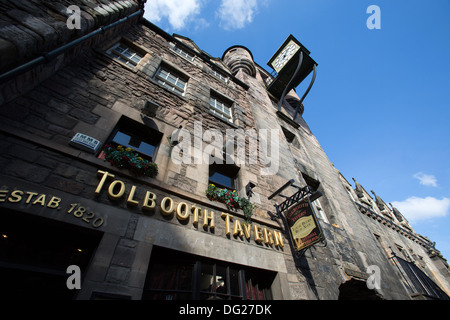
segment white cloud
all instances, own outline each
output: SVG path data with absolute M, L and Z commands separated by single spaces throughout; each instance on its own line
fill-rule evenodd
M 162 18 L 167 18 L 170 24 L 175 30 L 179 30 L 185 27 L 186 23 L 187 23 L 200 13 L 201 3 L 202 0 L 151 0 L 146 3 L 144 17 L 152 22 L 156 23 L 160 22 Z
M 240 29 L 244 28 L 247 24 L 252 22 L 257 10 L 258 4 L 258 0 L 222 0 L 221 4 L 218 10 L 218 15 L 221 21 L 221 25 L 224 29 L 228 30 L 235 29 Z
M 420 220 L 424 220 L 434 218 L 444 217 L 448 214 L 450 207 L 450 198 L 445 198 L 439 199 L 432 197 L 421 198 L 413 196 L 403 201 L 395 201 L 391 203 L 395 207 L 412 223 L 418 222 Z
M 419 180 L 421 185 L 436 187 L 437 187 L 437 180 L 435 176 L 422 173 L 423 172 L 419 172 L 415 174 L 414 173 L 413 177 Z

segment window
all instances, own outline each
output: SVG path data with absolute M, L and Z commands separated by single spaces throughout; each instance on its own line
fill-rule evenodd
M 55 220 L 2 208 L 1 212 L 2 218 L 0 226 L 0 300 L 25 300 L 46 299 L 50 300 L 73 299 L 77 290 L 69 290 L 66 283 L 68 276 L 66 272 L 68 266 L 73 265 L 79 266 L 81 270 L 87 270 L 103 234 L 103 233 L 71 224 L 60 222 Z
M 292 144 L 294 142 L 295 138 L 295 134 L 290 131 L 282 126 L 281 127 L 281 128 L 286 139 L 288 143 Z
M 138 152 L 141 157 L 148 160 L 153 161 L 155 156 L 157 147 L 161 141 L 162 133 L 145 125 L 130 119 L 126 117 L 122 117 L 112 134 L 107 144 L 111 144 L 116 147 L 120 145 L 131 148 Z M 104 154 L 100 153 L 99 158 L 103 158 Z
M 272 298 L 270 287 L 267 282 L 267 279 L 264 279 L 265 275 L 259 270 L 249 270 L 245 272 L 245 283 L 246 293 L 247 299 L 252 300 L 271 300 Z
M 110 49 L 107 52 L 107 53 L 129 66 L 135 68 L 139 62 L 140 62 L 144 55 L 142 54 L 137 53 L 136 50 L 132 49 L 128 46 L 125 44 L 121 42 L 119 42 Z
M 218 164 L 214 163 L 209 166 L 209 183 L 222 188 L 227 188 L 233 190 L 237 189 L 236 181 L 237 175 L 239 171 L 239 167 L 231 164 Z
M 390 251 L 392 250 L 388 250 L 385 244 L 384 243 L 384 242 L 380 235 L 376 234 L 374 234 L 375 237 L 379 244 L 380 244 L 381 248 L 385 253 L 388 258 L 391 258 Z
M 225 101 L 225 99 L 217 97 L 218 96 L 211 95 L 210 100 L 210 109 L 209 107 L 210 112 L 224 120 L 228 122 L 233 122 L 232 109 L 232 103 L 230 102 Z
M 176 73 L 163 66 L 161 66 L 158 70 L 155 76 L 155 80 L 169 90 L 177 93 L 181 95 L 184 95 L 186 87 L 187 80 L 181 77 Z
M 185 58 L 190 61 L 194 61 L 195 56 L 191 54 L 190 54 L 183 50 L 178 47 L 175 47 L 174 50 L 179 54 Z
M 395 259 L 393 260 L 399 269 L 407 284 L 408 291 L 412 297 L 422 296 L 422 299 L 433 300 L 450 300 L 450 297 L 430 278 L 417 266 L 412 262 L 403 259 L 395 255 Z
M 327 223 L 330 223 L 322 205 L 320 199 L 317 199 L 312 202 L 311 203 L 318 218 L 322 220 Z M 319 181 L 315 180 L 303 173 L 302 172 L 302 177 L 303 177 L 307 185 L 308 185 L 312 192 L 314 192 L 318 191 L 320 183 Z
M 216 71 L 211 69 L 210 71 L 210 75 L 211 74 L 222 81 L 226 83 L 227 82 L 227 78 L 223 75 L 220 73 Z
M 397 244 L 395 244 L 396 247 L 399 253 L 405 260 L 412 261 L 412 260 L 407 251 L 408 250 L 406 250 L 401 246 Z
M 152 254 L 142 298 L 146 300 L 224 300 L 267 300 L 272 299 L 271 286 L 276 274 L 272 272 L 211 259 L 196 256 L 177 251 L 154 246 L 152 250 Z

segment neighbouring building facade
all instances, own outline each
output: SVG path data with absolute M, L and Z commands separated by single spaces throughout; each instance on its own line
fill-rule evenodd
M 168 34 L 143 18 L 143 1 L 131 0 L 45 1 L 3 1 L 0 5 L 0 282 L 3 296 L 8 298 L 91 299 L 249 299 L 253 300 L 368 299 L 448 299 L 450 288 L 448 264 L 430 240 L 416 233 L 399 211 L 385 203 L 379 195 L 369 192 L 355 180 L 353 185 L 333 166 L 301 115 L 304 107 L 294 89 L 280 103 L 267 89 L 275 77 L 255 62 L 249 49 L 239 45 L 226 49 L 222 57 L 211 57 L 186 36 Z M 311 202 L 325 240 L 297 253 L 284 218 L 278 217 L 274 205 L 285 201 L 278 195 L 268 200 L 273 193 L 292 179 L 296 182 L 282 192 L 289 196 L 304 186 L 323 195 Z M 80 28 L 68 29 L 67 20 L 73 18 L 69 5 L 80 7 Z M 78 287 L 75 268 L 68 271 L 69 266 L 79 267 L 81 277 Z

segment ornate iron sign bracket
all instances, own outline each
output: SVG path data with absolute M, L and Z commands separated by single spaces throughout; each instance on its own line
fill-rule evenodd
M 324 242 L 326 247 L 326 242 L 320 225 L 316 217 L 314 210 L 311 206 L 311 202 L 322 196 L 320 191 L 313 192 L 309 186 L 300 187 L 295 185 L 293 178 L 267 198 L 270 200 L 277 196 L 281 197 L 285 199 L 281 204 L 274 204 L 278 216 L 272 216 L 272 221 L 278 218 L 282 219 L 285 223 L 290 235 L 290 243 L 295 252 L 295 256 L 299 258 L 304 254 L 309 247 L 320 241 Z M 295 193 L 289 197 L 280 193 L 288 187 L 293 187 L 297 189 Z
M 293 178 L 267 198 L 270 200 L 277 196 L 287 199 L 280 204 L 275 204 L 275 206 L 278 218 L 282 218 L 282 213 L 287 209 L 293 205 L 293 204 L 298 203 L 305 199 L 308 195 L 311 202 L 322 196 L 322 194 L 320 191 L 312 192 L 309 186 L 301 187 L 294 185 L 295 181 Z M 298 191 L 289 197 L 281 194 L 281 192 L 290 186 L 294 187 L 298 189 Z M 273 216 L 271 220 L 276 220 Z

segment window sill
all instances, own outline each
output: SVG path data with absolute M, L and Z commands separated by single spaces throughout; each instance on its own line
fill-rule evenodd
M 190 63 L 195 65 L 194 60 L 195 62 L 195 56 L 191 59 L 186 57 L 180 53 L 175 50 L 176 49 L 171 48 L 172 52 L 176 54 L 179 57 Z
M 188 100 L 185 95 L 182 95 L 174 91 L 168 89 L 164 86 L 159 83 L 159 82 L 154 79 L 149 77 L 147 80 L 168 92 L 180 98 L 186 102 L 188 102 Z M 186 95 L 186 92 L 185 93 Z
M 300 124 L 299 124 L 287 116 L 287 115 L 280 111 L 276 111 L 277 116 L 283 120 L 287 123 L 294 127 L 296 129 L 298 129 L 300 126 Z
M 220 117 L 215 114 L 209 110 L 208 109 L 208 114 L 209 114 L 220 120 L 222 122 L 227 124 L 236 129 L 240 128 L 239 127 L 233 123 L 223 119 L 223 118 Z

